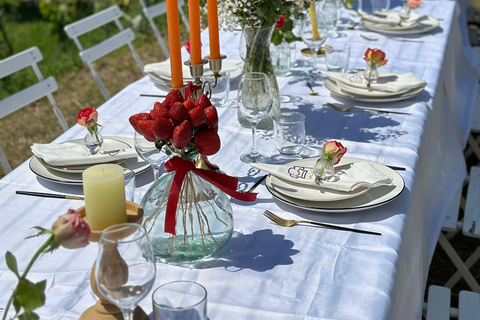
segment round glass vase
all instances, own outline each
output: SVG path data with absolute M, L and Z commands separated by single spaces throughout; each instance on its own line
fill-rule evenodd
M 233 217 L 229 197 L 221 190 L 191 171 L 186 174 L 181 188 L 177 205 L 175 235 L 164 232 L 167 203 L 175 172 L 165 173 L 149 188 L 141 202 L 144 212 L 144 225 L 148 233 L 155 258 L 157 262 L 176 264 L 187 264 L 208 257 L 223 248 L 230 239 L 233 232 Z
M 90 131 L 90 129 L 84 139 L 84 141 L 85 145 L 92 155 L 93 154 L 97 154 L 100 149 L 102 145 L 104 140 L 102 135 L 101 132 L 103 128 L 102 126 L 98 125 L 97 124 L 97 129 L 94 131 Z
M 269 129 L 273 128 L 273 115 L 280 113 L 279 89 L 274 69 L 272 63 L 270 53 L 270 44 L 275 25 L 268 28 L 255 27 L 255 31 L 251 26 L 246 25 L 243 30 L 243 34 L 245 38 L 246 50 L 243 73 L 252 72 L 261 72 L 266 74 L 269 80 L 271 88 L 273 100 L 273 104 L 271 109 L 267 116 L 260 121 L 257 126 L 257 129 Z M 243 127 L 252 128 L 250 123 L 238 110 L 238 120 Z
M 367 63 L 367 67 L 364 72 L 364 77 L 367 82 L 367 87 L 368 87 L 372 84 L 377 82 L 379 78 L 379 74 L 376 65 L 373 66 Z
M 337 162 L 337 158 L 331 155 L 325 154 L 322 153 L 322 156 L 315 164 L 313 171 L 315 175 L 316 181 L 318 182 L 322 180 L 327 180 L 335 174 L 334 164 Z

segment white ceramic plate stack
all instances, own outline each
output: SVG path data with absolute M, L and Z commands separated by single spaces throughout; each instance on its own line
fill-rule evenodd
M 310 188 L 304 185 L 292 183 L 277 177 L 269 175 L 266 180 L 266 186 L 269 192 L 277 199 L 282 202 L 295 207 L 307 210 L 319 212 L 353 212 L 381 206 L 391 201 L 400 195 L 404 188 L 404 182 L 402 177 L 395 171 L 381 164 L 366 160 L 346 157 L 343 157 L 337 166 L 342 166 L 358 162 L 368 162 L 376 169 L 393 180 L 391 186 L 381 186 L 373 188 L 360 188 L 352 192 L 344 192 L 318 188 Z M 291 162 L 290 164 L 300 166 L 309 167 L 313 167 L 318 158 L 307 158 Z
M 362 102 L 377 103 L 382 103 L 399 101 L 411 98 L 419 94 L 424 90 L 424 86 L 417 87 L 412 89 L 406 89 L 395 92 L 380 91 L 366 87 L 352 86 L 340 81 L 336 81 L 330 78 L 325 81 L 325 86 L 331 93 L 340 97 Z M 379 72 L 379 78 L 390 78 L 398 76 L 393 73 L 383 72 Z
M 48 164 L 39 157 L 33 156 L 29 164 L 31 171 L 40 177 L 53 182 L 72 185 L 82 185 L 82 174 L 84 170 L 94 165 L 57 166 L 53 166 Z M 104 137 L 104 142 L 100 150 L 101 151 L 105 151 L 121 149 L 129 149 L 134 148 L 134 141 L 132 138 L 118 137 Z M 117 160 L 110 162 L 118 164 L 133 171 L 137 174 L 142 173 L 150 167 L 149 164 L 139 157 L 132 158 Z M 79 139 L 77 140 L 68 141 L 71 143 L 84 144 L 83 139 Z

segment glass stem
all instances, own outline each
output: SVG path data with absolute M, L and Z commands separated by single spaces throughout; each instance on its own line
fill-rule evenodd
M 317 51 L 316 47 L 312 49 L 311 50 L 311 51 L 313 59 L 313 70 L 312 68 L 313 74 L 316 74 L 317 70 Z
M 134 311 L 135 309 L 131 310 L 133 309 L 122 309 L 122 312 L 124 320 L 134 320 Z
M 153 171 L 154 177 L 154 181 L 158 180 L 159 176 L 159 166 L 153 165 L 151 165 Z
M 256 141 L 255 137 L 256 131 L 256 124 L 252 124 L 252 144 L 251 157 L 253 158 L 257 156 L 258 156 L 258 152 L 256 146 Z

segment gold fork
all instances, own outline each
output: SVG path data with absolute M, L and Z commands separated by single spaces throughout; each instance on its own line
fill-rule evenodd
M 374 235 L 381 235 L 381 233 L 369 231 L 350 228 L 334 225 L 317 222 L 302 220 L 287 220 L 280 217 L 268 210 L 265 210 L 264 215 L 276 224 L 285 227 L 290 227 L 301 224 L 308 224 L 325 228 L 343 231 L 347 231 L 365 234 Z
M 384 113 L 400 114 L 407 115 L 411 115 L 410 113 L 395 111 L 390 111 L 386 110 L 369 108 L 357 107 L 341 107 L 331 103 L 326 103 L 326 105 L 340 112 L 347 112 L 351 110 L 351 109 L 360 110 L 371 112 Z

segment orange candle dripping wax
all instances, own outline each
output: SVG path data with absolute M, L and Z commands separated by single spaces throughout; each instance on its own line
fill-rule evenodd
M 170 56 L 171 74 L 172 88 L 183 88 L 183 72 L 181 52 L 180 31 L 179 26 L 178 5 L 177 0 L 166 0 L 167 12 L 167 17 L 168 35 Z
M 210 49 L 210 59 L 220 59 L 219 37 L 218 20 L 217 4 L 217 0 L 207 0 L 208 20 L 209 35 Z
M 202 64 L 201 49 L 201 38 L 200 34 L 201 30 L 200 19 L 200 11 L 199 0 L 188 0 L 189 14 L 190 36 L 190 45 L 191 65 L 198 65 Z

